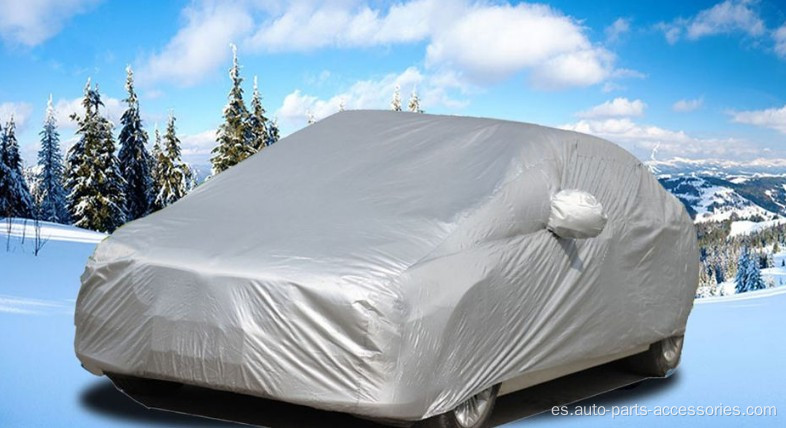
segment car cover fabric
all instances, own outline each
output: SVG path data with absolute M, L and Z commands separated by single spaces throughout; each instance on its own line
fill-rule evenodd
M 603 206 L 589 193 L 573 189 L 567 189 L 559 192 L 551 198 L 551 209 L 547 227 L 559 237 L 568 238 L 584 239 L 596 236 L 601 233 L 607 221 L 607 217 L 603 212 Z
M 114 373 L 175 381 L 371 417 L 416 420 L 449 411 L 469 397 L 490 386 L 522 375 L 626 351 L 684 332 L 697 284 L 698 254 L 693 223 L 681 204 L 662 187 L 643 164 L 618 146 L 592 136 L 534 125 L 499 120 L 383 111 L 345 111 L 310 125 L 207 181 L 175 204 L 124 226 L 100 243 L 86 265 L 77 302 L 75 351 L 83 366 L 94 374 Z M 565 239 L 548 231 L 552 197 L 565 188 L 587 192 L 601 204 L 608 221 L 597 236 L 589 239 Z

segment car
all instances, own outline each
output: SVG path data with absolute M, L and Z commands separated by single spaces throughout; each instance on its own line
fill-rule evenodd
M 668 376 L 677 366 L 698 280 L 698 253 L 693 223 L 680 202 L 663 189 L 647 167 L 620 146 L 590 135 L 511 121 L 390 111 L 344 111 L 312 124 L 212 178 L 172 205 L 123 226 L 99 244 L 85 267 L 75 315 L 75 353 L 85 369 L 96 375 L 108 375 L 120 389 L 133 393 L 168 393 L 185 384 L 257 396 L 389 422 L 468 428 L 487 425 L 496 397 L 604 363 L 623 359 L 645 376 Z

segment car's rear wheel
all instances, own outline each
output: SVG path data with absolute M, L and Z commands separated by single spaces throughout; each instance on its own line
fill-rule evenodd
M 630 357 L 627 361 L 629 368 L 637 373 L 647 376 L 664 377 L 670 376 L 677 367 L 680 361 L 684 340 L 684 336 L 680 335 L 667 338 L 653 344 L 650 347 L 647 351 Z
M 435 416 L 420 422 L 416 427 L 423 428 L 484 428 L 489 426 L 491 414 L 495 404 L 499 388 L 499 384 L 478 393 L 457 406 L 454 410 Z
M 153 396 L 169 395 L 175 392 L 182 387 L 182 383 L 154 379 L 150 379 L 116 374 L 107 374 L 116 387 L 129 394 L 135 394 Z

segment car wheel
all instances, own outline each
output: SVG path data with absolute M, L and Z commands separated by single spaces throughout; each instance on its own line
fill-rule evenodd
M 683 346 L 684 336 L 680 335 L 667 338 L 653 344 L 650 347 L 647 351 L 633 356 L 629 358 L 628 363 L 629 368 L 637 373 L 648 376 L 663 377 L 667 377 L 671 375 L 677 367 L 679 363 Z
M 158 396 L 172 394 L 182 387 L 182 383 L 153 379 L 142 378 L 124 375 L 112 374 L 106 375 L 111 379 L 115 386 L 124 392 L 130 394 L 135 394 L 153 396 Z
M 453 410 L 430 418 L 420 422 L 416 426 L 420 428 L 483 428 L 489 426 L 490 419 L 497 396 L 499 385 L 495 385 L 471 397 L 459 405 Z

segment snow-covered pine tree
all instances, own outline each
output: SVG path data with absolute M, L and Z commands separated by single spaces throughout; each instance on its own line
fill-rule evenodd
M 161 188 L 156 197 L 156 205 L 163 207 L 167 206 L 175 202 L 184 196 L 187 192 L 191 178 L 191 171 L 186 164 L 182 163 L 181 156 L 180 141 L 176 135 L 175 118 L 171 113 L 164 136 L 164 154 L 159 158 L 158 165 L 158 172 Z
M 228 102 L 223 111 L 224 122 L 219 127 L 217 131 L 217 145 L 212 151 L 213 155 L 211 159 L 213 174 L 215 175 L 242 161 L 254 152 L 249 143 L 249 134 L 247 124 L 249 114 L 243 100 L 242 80 L 240 76 L 236 45 L 231 45 L 233 52 L 233 65 L 230 69 L 229 75 L 232 81 L 232 88 L 229 93 Z
M 87 196 L 88 186 L 84 182 L 88 174 L 85 148 L 87 140 L 86 132 L 88 123 L 84 123 L 85 126 L 76 142 L 69 148 L 66 154 L 66 163 L 64 173 L 64 187 L 67 194 L 66 202 L 70 217 L 72 221 L 76 221 L 74 214 L 77 202 Z M 93 107 L 89 97 L 91 83 L 89 78 L 84 89 L 84 97 L 82 103 L 85 113 L 85 118 L 93 116 Z M 71 120 L 77 120 L 76 115 L 71 115 Z M 94 127 L 91 123 L 90 128 Z M 83 126 L 80 122 L 80 128 Z
M 34 196 L 38 209 L 38 216 L 40 220 L 66 224 L 71 222 L 66 203 L 66 194 L 63 184 L 63 161 L 59 143 L 59 139 L 51 94 L 50 93 L 43 129 L 40 133 L 41 139 L 41 147 L 38 154 L 38 160 L 39 170 L 36 179 L 37 184 Z
M 133 71 L 129 65 L 126 69 L 127 74 L 126 87 L 128 95 L 126 99 L 127 108 L 120 119 L 122 126 L 119 136 L 119 143 L 120 147 L 118 157 L 121 173 L 125 181 L 125 208 L 127 221 L 134 220 L 143 216 L 150 212 L 153 196 L 150 164 L 152 159 L 146 148 L 147 140 L 147 134 L 143 129 L 140 115 L 138 98 L 134 90 Z
M 15 122 L 12 115 L 0 137 L 0 170 L 0 217 L 15 217 L 32 218 L 35 213 L 35 205 L 24 177 L 22 161 L 19 152 L 18 144 L 15 133 Z
M 278 142 L 279 138 L 278 118 L 276 116 L 273 121 L 268 121 L 268 135 L 269 139 L 268 142 L 268 146 Z
M 400 89 L 399 85 L 395 85 L 394 91 L 392 99 L 390 104 L 391 110 L 396 111 L 402 111 L 402 106 L 400 94 Z
M 163 174 L 161 169 L 165 166 L 165 162 L 163 159 L 164 153 L 161 147 L 161 138 L 157 123 L 154 129 L 154 142 L 151 154 L 150 171 L 151 169 L 151 188 L 152 194 L 151 211 L 156 211 L 164 208 L 158 204 L 158 196 L 161 191 Z
M 69 152 L 68 160 L 69 164 L 66 170 L 66 181 L 69 192 L 68 199 L 69 210 L 76 226 L 104 232 L 112 232 L 125 222 L 125 184 L 119 169 L 119 163 L 115 153 L 115 146 L 111 122 L 100 115 L 99 108 L 103 104 L 97 87 L 93 90 L 88 79 L 82 104 L 85 110 L 84 116 L 72 115 L 72 119 L 78 123 L 77 133 L 79 140 Z
M 746 291 L 751 291 L 763 289 L 768 288 L 764 281 L 761 275 L 760 264 L 758 260 L 752 259 L 749 263 L 748 287 Z M 753 256 L 757 259 L 758 259 L 758 256 Z
M 413 88 L 408 104 L 408 109 L 410 112 L 423 113 L 423 111 L 420 107 L 420 99 L 417 93 L 416 89 Z
M 248 126 L 250 137 L 250 145 L 256 153 L 269 145 L 268 124 L 268 120 L 265 114 L 266 112 L 262 104 L 258 86 L 257 76 L 254 77 L 253 93 L 251 103 L 251 110 L 248 122 Z
M 735 278 L 735 287 L 736 293 L 740 293 L 748 291 L 749 277 L 751 270 L 749 265 L 751 261 L 749 251 L 747 246 L 745 246 L 741 249 L 738 261 L 737 272 Z

